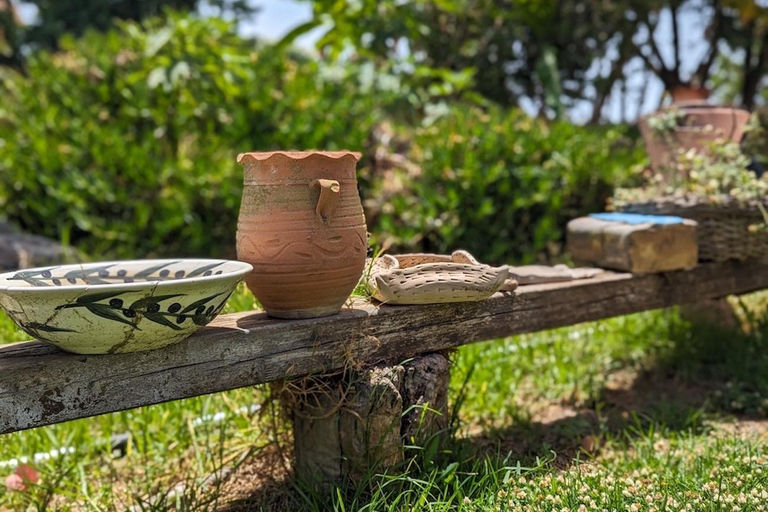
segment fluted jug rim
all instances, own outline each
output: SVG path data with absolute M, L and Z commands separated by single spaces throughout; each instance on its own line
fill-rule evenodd
M 302 160 L 314 156 L 318 156 L 336 160 L 341 159 L 347 156 L 352 156 L 358 162 L 362 156 L 362 153 L 347 150 L 337 151 L 296 150 L 283 150 L 279 151 L 259 152 L 252 152 L 240 153 L 237 158 L 237 162 L 242 163 L 248 157 L 258 161 L 264 161 L 278 155 L 286 157 L 295 160 Z

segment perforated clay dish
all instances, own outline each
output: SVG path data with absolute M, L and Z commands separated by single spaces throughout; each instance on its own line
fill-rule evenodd
M 222 310 L 238 282 L 253 269 L 250 264 L 236 261 L 199 259 L 139 260 L 67 265 L 23 270 L 0 274 L 0 307 L 29 335 L 52 344 L 66 351 L 82 354 L 105 354 L 150 350 L 180 342 L 209 322 Z
M 509 271 L 507 267 L 493 267 L 479 263 L 472 255 L 465 251 L 459 249 L 450 255 L 426 254 L 383 255 L 367 266 L 371 269 L 368 279 L 369 286 L 373 291 L 373 297 L 382 303 L 404 305 L 461 302 L 485 300 L 499 290 L 512 291 L 518 286 L 516 281 L 507 279 Z

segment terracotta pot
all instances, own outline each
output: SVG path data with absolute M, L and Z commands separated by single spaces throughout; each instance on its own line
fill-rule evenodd
M 695 101 L 706 101 L 709 97 L 709 92 L 706 88 L 687 86 L 679 86 L 673 88 L 669 91 L 674 104 Z
M 237 244 L 238 259 L 250 263 L 255 269 L 244 280 L 270 316 L 281 318 L 311 318 L 337 314 L 362 276 L 367 250 L 366 223 L 357 188 L 356 166 L 361 154 L 350 152 L 282 152 L 245 153 L 238 156 L 238 162 L 244 165 L 244 188 L 238 225 Z
M 678 110 L 683 114 L 681 124 L 670 133 L 660 134 L 649 127 L 648 120 L 657 113 L 645 116 L 639 120 L 639 126 L 642 133 L 652 168 L 663 174 L 669 174 L 673 172 L 676 154 L 692 149 L 698 152 L 705 150 L 714 142 L 720 140 L 739 142 L 743 135 L 745 127 L 750 115 L 748 111 L 739 109 L 711 105 L 704 102 L 697 101 L 693 102 L 682 102 L 660 110 L 660 114 L 673 108 Z

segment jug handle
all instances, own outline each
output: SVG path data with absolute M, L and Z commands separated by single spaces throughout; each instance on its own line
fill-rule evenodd
M 311 187 L 319 186 L 320 193 L 316 207 L 316 214 L 321 217 L 322 221 L 326 222 L 336 209 L 339 202 L 340 185 L 338 181 L 325 179 L 315 179 L 310 184 Z

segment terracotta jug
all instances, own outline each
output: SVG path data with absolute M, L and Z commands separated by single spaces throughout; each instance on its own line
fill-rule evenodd
M 239 260 L 250 263 L 255 269 L 244 281 L 270 316 L 281 318 L 311 318 L 337 314 L 362 276 L 367 250 L 366 223 L 357 187 L 356 166 L 361 154 L 351 152 L 279 151 L 264 153 L 246 153 L 238 155 L 238 162 L 244 165 L 244 187 L 237 232 L 237 251 Z

